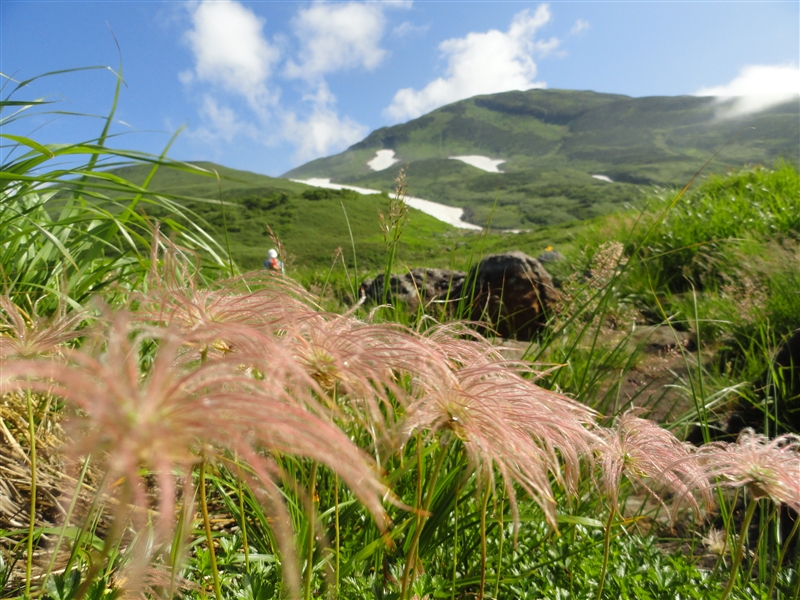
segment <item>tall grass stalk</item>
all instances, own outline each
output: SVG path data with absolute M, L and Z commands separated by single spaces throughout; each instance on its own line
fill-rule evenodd
M 435 492 L 440 472 L 449 446 L 445 445 L 439 448 L 435 464 L 429 480 L 423 503 L 422 498 L 422 479 L 423 475 L 421 469 L 418 472 L 418 501 L 416 512 L 416 525 L 409 549 L 403 574 L 402 595 L 403 600 L 407 600 L 414 580 L 416 576 L 416 564 L 419 559 L 419 543 Z M 419 446 L 422 438 L 418 436 L 418 464 L 422 464 L 421 450 Z
M 778 556 L 773 566 L 773 571 L 768 590 L 767 598 L 772 598 L 780 571 L 786 557 L 787 553 L 790 549 L 790 545 L 792 542 L 800 527 L 800 517 L 796 517 L 792 529 L 781 545 Z M 797 561 L 799 567 L 800 565 L 800 557 Z M 798 572 L 798 577 L 800 580 L 800 572 Z
M 222 593 L 214 543 L 209 514 L 206 493 L 206 468 L 207 462 L 204 456 L 200 463 L 198 481 L 201 516 L 204 528 L 209 556 L 214 592 L 217 600 L 222 600 Z
M 758 500 L 750 499 L 741 527 L 736 546 L 731 569 L 730 578 L 719 600 L 726 600 L 730 595 L 735 585 L 747 542 L 750 523 L 757 507 L 759 504 Z
M 313 574 L 315 544 L 316 524 L 315 520 L 316 514 L 316 485 L 318 464 L 315 460 L 311 466 L 308 478 L 308 488 L 309 498 L 307 514 L 307 535 L 306 564 L 304 584 L 304 596 L 305 600 L 310 600 L 312 593 L 311 587 Z
M 358 269 L 357 255 L 354 236 L 348 215 L 343 202 L 342 201 L 341 205 L 347 226 L 353 255 L 353 266 L 354 274 L 352 288 L 351 292 L 354 299 L 358 299 L 358 294 L 356 288 L 359 280 Z M 347 266 L 342 254 L 342 259 L 344 266 L 346 272 Z
M 603 553 L 603 557 L 596 600 L 601 600 L 609 563 L 611 536 L 611 529 L 613 525 L 616 514 L 616 505 L 612 505 L 609 511 L 609 515 L 604 530 Z
M 481 493 L 483 497 L 480 514 L 480 546 L 481 550 L 480 557 L 480 585 L 477 600 L 483 600 L 485 591 L 487 562 L 487 538 L 486 515 L 488 508 L 488 502 L 492 491 L 487 484 Z
M 407 187 L 405 175 L 405 169 L 401 169 L 395 180 L 395 193 L 389 204 L 388 215 L 379 214 L 382 229 L 386 245 L 387 255 L 384 271 L 383 294 L 382 303 L 386 304 L 390 295 L 390 279 L 396 257 L 399 241 L 407 221 L 408 215 L 408 207 L 405 201 Z
M 32 393 L 29 389 L 26 394 L 26 402 L 28 415 L 31 477 L 30 486 L 29 521 L 26 560 L 26 571 L 25 594 L 29 597 L 32 577 L 33 554 L 34 534 L 36 522 L 37 469 L 36 432 L 34 416 Z
M 72 520 L 72 518 L 79 496 L 79 491 L 82 487 L 90 464 L 91 455 L 84 458 L 79 475 L 76 481 L 74 492 L 64 518 L 64 525 L 61 527 L 46 570 L 42 582 L 42 590 L 47 589 L 47 584 L 54 569 L 57 558 L 68 527 Z M 64 570 L 68 573 L 70 571 Z

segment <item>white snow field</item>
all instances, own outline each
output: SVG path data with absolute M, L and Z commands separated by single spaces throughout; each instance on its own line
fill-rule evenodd
M 592 175 L 593 178 L 604 181 L 609 183 L 613 183 L 613 181 L 610 177 L 603 175 Z
M 419 198 L 407 197 L 405 199 L 406 204 L 452 226 L 463 229 L 481 230 L 481 227 L 462 220 L 464 209 L 448 206 Z M 342 189 L 352 190 L 365 195 L 382 193 L 380 191 L 371 189 L 332 183 L 329 178 L 312 178 L 306 180 L 292 179 L 292 181 L 316 187 L 341 190 Z
M 376 156 L 366 164 L 374 171 L 380 171 L 388 168 L 394 164 L 401 161 L 400 159 L 394 158 L 395 150 L 385 149 L 376 152 Z
M 503 159 L 492 159 L 488 157 L 477 155 L 470 155 L 466 156 L 451 156 L 450 159 L 458 160 L 487 172 L 500 173 L 498 166 L 506 161 Z

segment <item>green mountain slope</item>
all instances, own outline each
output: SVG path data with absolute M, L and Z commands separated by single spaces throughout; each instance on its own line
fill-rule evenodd
M 714 99 L 685 96 L 636 98 L 584 91 L 534 90 L 475 97 L 449 105 L 405 124 L 379 129 L 341 154 L 312 161 L 283 175 L 288 178 L 330 177 L 334 182 L 390 190 L 400 168 L 406 168 L 410 195 L 466 208 L 465 219 L 483 225 L 491 218 L 494 226 L 527 228 L 589 218 L 612 211 L 639 198 L 643 187 L 683 185 L 721 147 L 729 143 L 709 167 L 708 172 L 721 172 L 750 163 L 771 164 L 780 156 L 795 164 L 800 162 L 800 112 L 796 101 L 744 118 L 721 120 Z M 461 155 L 481 155 L 504 160 L 500 173 L 489 173 L 448 157 Z M 366 163 L 381 149 L 393 149 L 400 162 L 382 171 L 372 171 Z M 599 174 L 613 179 L 614 184 L 591 177 Z
M 149 187 L 153 192 L 177 197 L 179 203 L 196 216 L 196 222 L 212 234 L 223 247 L 230 243 L 231 252 L 237 263 L 245 269 L 259 269 L 266 257 L 266 250 L 275 245 L 270 236 L 270 229 L 284 244 L 291 263 L 304 269 L 330 267 L 338 247 L 349 264 L 353 264 L 351 233 L 355 244 L 358 264 L 370 269 L 384 262 L 385 244 L 380 226 L 379 211 L 387 215 L 389 199 L 385 194 L 362 195 L 355 192 L 320 189 L 282 179 L 232 169 L 207 162 L 195 162 L 197 166 L 219 174 L 220 180 L 175 169 L 160 168 Z M 461 234 L 452 227 L 414 209 L 409 209 L 407 232 L 404 241 L 402 258 L 413 264 L 423 264 L 441 252 L 441 246 L 451 237 L 461 238 Z M 114 173 L 135 183 L 143 182 L 151 169 L 146 164 L 115 169 Z M 173 216 L 155 207 L 149 206 L 145 209 L 151 216 L 161 219 Z

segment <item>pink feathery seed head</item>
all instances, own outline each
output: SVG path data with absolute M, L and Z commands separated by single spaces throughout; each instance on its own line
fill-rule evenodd
M 139 296 L 140 307 L 136 314 L 139 319 L 165 325 L 174 326 L 185 331 L 193 331 L 217 323 L 240 323 L 262 331 L 279 330 L 305 320 L 317 318 L 317 311 L 312 298 L 298 284 L 287 278 L 264 278 L 258 273 L 252 273 L 216 283 L 208 288 L 197 289 L 193 286 L 184 286 L 176 288 L 158 287 L 150 289 L 148 293 Z
M 494 363 L 502 362 L 504 359 L 498 347 L 493 344 L 474 329 L 474 324 L 469 322 L 452 322 L 444 324 L 439 324 L 426 330 L 423 335 L 432 348 L 456 368 L 481 362 Z
M 780 436 L 771 440 L 767 437 L 748 428 L 741 432 L 736 443 L 715 442 L 698 448 L 698 457 L 708 477 L 716 481 L 711 485 L 731 487 L 745 487 L 754 499 L 769 498 L 773 503 L 786 505 L 796 510 L 800 510 L 800 436 L 792 434 Z
M 681 499 L 687 501 L 698 514 L 700 509 L 694 494 L 698 492 L 709 506 L 713 502 L 707 485 L 703 483 L 705 474 L 690 446 L 683 444 L 671 433 L 652 421 L 640 418 L 642 410 L 633 408 L 616 419 L 615 427 L 599 431 L 600 435 L 597 449 L 601 471 L 601 480 L 606 494 L 614 506 L 618 506 L 618 494 L 623 476 L 645 489 L 664 505 L 663 497 L 653 488 L 663 488 L 675 495 L 676 501 L 673 506 L 673 512 L 677 509 Z
M 80 337 L 82 333 L 79 329 L 88 316 L 84 311 L 75 311 L 68 314 L 62 311 L 50 318 L 45 318 L 36 314 L 36 306 L 29 314 L 13 302 L 9 297 L 0 295 L 0 359 L 15 357 L 33 357 L 54 353 L 65 343 Z
M 288 278 L 277 278 L 260 271 L 252 272 L 211 283 L 199 284 L 199 259 L 191 252 L 162 237 L 156 228 L 151 253 L 151 268 L 145 291 L 133 297 L 140 305 L 136 318 L 166 325 L 172 325 L 184 330 L 191 330 L 215 322 L 241 322 L 260 329 L 269 329 L 308 316 L 312 309 L 318 309 L 313 297 L 298 283 Z
M 265 377 L 260 380 L 239 369 L 239 358 L 233 355 L 210 361 L 185 361 L 188 335 L 174 329 L 162 329 L 138 326 L 124 310 L 111 314 L 102 336 L 106 342 L 87 345 L 95 351 L 69 350 L 63 362 L 37 360 L 9 361 L 11 369 L 1 375 L 3 389 L 45 389 L 79 410 L 68 426 L 73 442 L 67 453 L 74 457 L 91 454 L 103 457 L 109 487 L 103 492 L 117 496 L 121 504 L 150 508 L 149 488 L 141 473 L 151 473 L 157 484 L 159 516 L 155 525 L 159 540 L 168 534 L 174 521 L 177 486 L 174 473 L 187 473 L 208 452 L 228 447 L 247 459 L 258 473 L 270 475 L 269 459 L 256 452 L 255 447 L 275 450 L 320 461 L 342 477 L 383 528 L 386 519 L 381 500 L 387 490 L 378 477 L 372 460 L 326 417 L 310 412 L 296 397 L 298 392 L 284 385 L 290 378 Z M 273 347 L 276 369 L 289 373 L 299 381 L 301 369 L 294 362 L 291 354 L 279 345 Z M 157 347 L 145 373 L 141 370 L 143 349 Z
M 582 456 L 592 460 L 593 434 L 590 430 L 594 419 L 593 411 L 557 394 L 544 390 L 505 367 L 504 363 L 487 363 L 452 371 L 448 376 L 423 382 L 425 393 L 409 407 L 404 425 L 405 436 L 409 436 L 416 430 L 438 431 L 450 430 L 461 440 L 473 467 L 479 473 L 491 473 L 493 463 L 504 478 L 516 524 L 518 516 L 512 482 L 516 482 L 540 505 L 549 524 L 556 528 L 555 502 L 549 479 L 550 474 L 571 492 L 576 490 L 580 477 Z
M 306 322 L 295 330 L 288 330 L 284 338 L 297 361 L 327 394 L 341 405 L 353 410 L 358 420 L 384 429 L 386 417 L 393 414 L 395 403 L 400 406 L 406 406 L 409 389 L 404 384 L 419 377 L 430 362 L 428 349 L 412 331 L 394 325 L 365 323 L 347 315 L 324 315 L 324 319 Z

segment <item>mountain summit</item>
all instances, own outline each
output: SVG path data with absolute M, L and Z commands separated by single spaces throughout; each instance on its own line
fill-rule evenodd
M 721 103 L 713 98 L 688 96 L 632 98 L 628 96 L 582 91 L 536 89 L 473 97 L 443 107 L 404 124 L 378 129 L 340 154 L 315 160 L 290 171 L 283 176 L 295 179 L 328 178 L 338 183 L 391 191 L 400 168 L 406 168 L 409 195 L 465 208 L 465 219 L 483 226 L 490 220 L 496 227 L 530 227 L 592 217 L 612 210 L 639 197 L 642 186 L 683 186 L 718 149 L 725 147 L 708 168 L 708 172 L 720 172 L 749 163 L 771 164 L 780 157 L 796 164 L 800 161 L 800 106 L 794 101 L 762 112 L 733 119 L 720 119 Z

